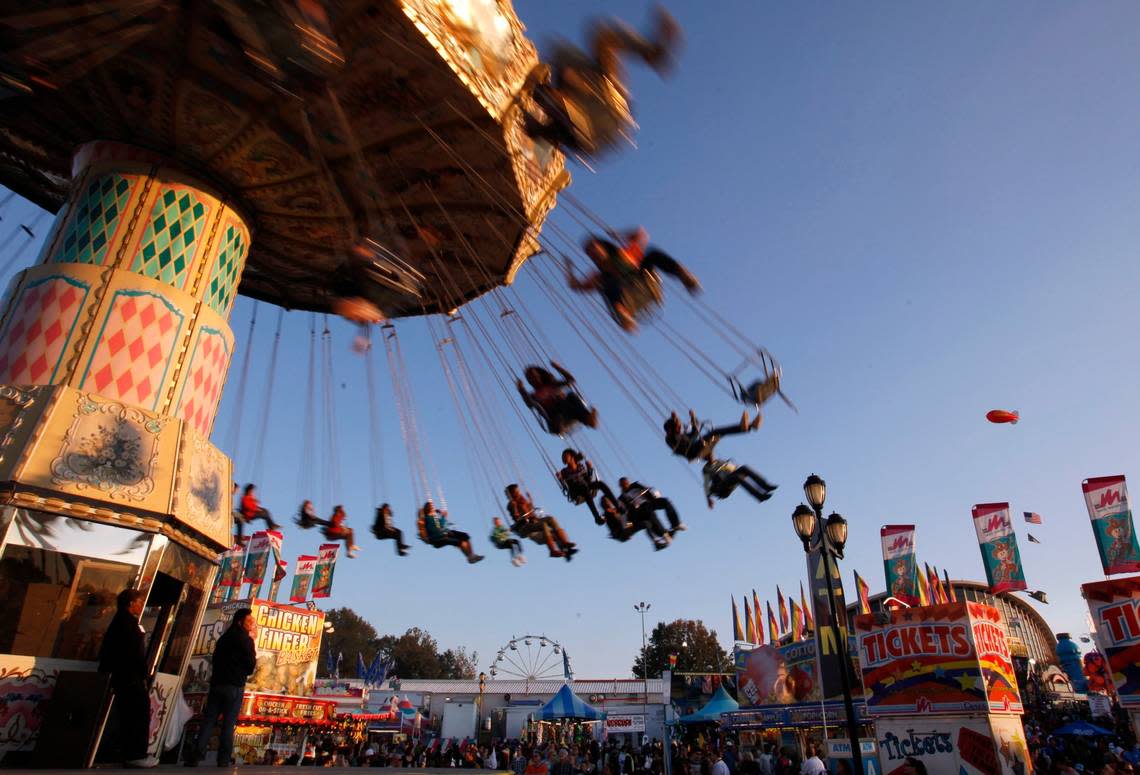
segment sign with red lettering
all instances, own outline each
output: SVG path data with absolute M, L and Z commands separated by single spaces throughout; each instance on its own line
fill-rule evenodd
M 958 714 L 967 712 L 1018 713 L 1022 711 L 1006 637 L 998 612 L 991 607 L 973 603 L 959 602 L 944 605 L 908 608 L 881 614 L 860 615 L 856 618 L 855 629 L 869 715 L 916 714 Z
M 1112 676 L 1120 704 L 1125 707 L 1140 708 L 1140 575 L 1116 580 L 1095 582 L 1082 585 L 1082 592 L 1088 604 L 1091 616 L 1096 628 L 1097 640 L 1108 663 L 1109 672 Z
M 332 722 L 335 714 L 335 702 L 297 697 L 254 693 L 244 696 L 239 718 L 242 721 L 273 721 L 293 723 L 323 724 Z

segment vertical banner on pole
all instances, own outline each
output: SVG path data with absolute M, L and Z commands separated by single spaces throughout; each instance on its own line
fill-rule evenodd
M 246 548 L 243 576 L 243 581 L 251 585 L 250 594 L 251 598 L 257 597 L 267 571 L 271 551 L 269 534 L 265 531 L 260 531 L 253 534 Z
M 1008 503 L 976 504 L 971 511 L 990 588 L 993 593 L 1022 590 L 1027 588 Z
M 862 694 L 862 681 L 857 668 L 857 663 L 846 613 L 847 607 L 837 563 L 826 563 L 819 548 L 807 554 L 808 576 L 811 600 L 815 615 L 817 654 L 823 699 L 843 697 L 841 669 L 845 669 L 839 658 L 839 638 L 845 638 L 850 660 L 846 666 L 854 696 Z M 836 600 L 835 618 L 833 618 L 828 599 L 826 570 L 830 564 L 832 571 L 832 586 Z
M 234 590 L 242 585 L 244 547 L 238 545 L 220 555 L 217 587 L 211 602 L 222 602 L 227 601 L 235 594 Z
M 314 575 L 312 585 L 312 598 L 330 598 L 337 555 L 340 544 L 336 543 L 320 544 L 319 551 L 319 557 L 314 569 Z
M 1082 487 L 1100 556 L 1104 573 L 1108 575 L 1140 571 L 1140 547 L 1137 542 L 1124 475 L 1091 478 L 1084 481 Z
M 919 603 L 916 559 L 915 554 L 915 525 L 884 525 L 880 531 L 887 595 L 897 598 L 911 606 Z
M 283 535 L 278 531 L 272 530 L 267 533 L 270 543 L 270 566 L 273 570 L 270 582 L 270 591 L 268 596 L 270 600 L 276 602 L 278 592 L 280 584 L 287 574 L 287 567 L 282 558 Z
M 297 558 L 291 590 L 290 598 L 291 602 L 303 603 L 307 600 L 318 556 L 302 555 Z

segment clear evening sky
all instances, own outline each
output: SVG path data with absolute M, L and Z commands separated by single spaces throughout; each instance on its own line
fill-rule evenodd
M 327 476 L 300 471 L 305 446 L 319 462 L 329 455 L 324 437 L 303 438 L 310 315 L 286 314 L 277 376 L 271 391 L 266 377 L 276 309 L 259 309 L 236 463 L 236 478 L 249 479 L 262 402 L 270 401 L 261 479 L 264 505 L 290 521 L 306 488 L 322 513 L 343 502 L 364 551 L 338 565 L 332 605 L 353 607 L 385 633 L 423 626 L 443 644 L 475 648 L 483 669 L 512 634 L 546 633 L 568 647 L 578 676 L 626 676 L 641 640 L 636 601 L 652 603 L 648 624 L 681 617 L 704 619 L 730 648 L 729 595 L 798 590 L 805 562 L 789 518 L 811 471 L 828 480 L 828 504 L 850 519 L 851 533 L 843 573 L 850 596 L 852 568 L 883 589 L 878 528 L 887 522 L 917 523 L 919 560 L 947 568 L 953 578 L 985 579 L 969 511 L 973 503 L 1010 501 L 1029 585 L 1048 592 L 1051 605 L 1038 607 L 1056 631 L 1088 630 L 1079 584 L 1102 576 L 1079 485 L 1084 477 L 1122 473 L 1140 483 L 1136 407 L 1140 213 L 1140 6 L 1127 2 L 778 3 L 692 2 L 672 4 L 688 38 L 675 75 L 665 82 L 638 65 L 631 68 L 640 145 L 587 170 L 571 163 L 574 195 L 615 226 L 645 224 L 655 242 L 688 264 L 703 279 L 706 300 L 780 359 L 799 415 L 774 402 L 759 433 L 722 442 L 720 451 L 763 472 L 781 488 L 760 506 L 742 492 L 708 512 L 699 485 L 628 401 L 525 269 L 503 300 L 521 299 L 620 442 L 620 453 L 588 430 L 609 477 L 628 472 L 674 499 L 689 527 L 666 552 L 654 553 L 642 537 L 619 545 L 563 499 L 499 387 L 478 359 L 485 394 L 499 406 L 506 430 L 490 443 L 508 445 L 538 503 L 560 518 L 583 551 L 570 564 L 527 543 L 528 566 L 516 570 L 487 542 L 493 493 L 470 459 L 432 340 L 422 320 L 398 323 L 420 414 L 454 522 L 474 535 L 486 562 L 470 567 L 454 549 L 434 550 L 415 539 L 407 559 L 368 535 L 374 492 L 394 505 L 401 528 L 414 535 L 414 501 L 383 349 L 376 354 L 384 468 L 370 466 L 364 361 L 349 351 L 352 327 L 332 321 L 341 490 L 329 496 Z M 704 417 L 727 421 L 741 410 L 650 327 L 635 341 L 669 386 Z M 577 39 L 587 16 L 612 12 L 640 26 L 649 18 L 647 3 L 517 1 L 517 9 L 539 47 L 557 34 Z M 241 299 L 231 319 L 239 344 L 213 440 L 227 448 L 253 303 Z M 673 284 L 664 317 L 730 369 L 737 364 L 714 332 L 693 321 Z M 17 200 L 2 215 L 0 242 L 39 211 Z M 321 537 L 289 525 L 287 556 L 313 551 Z M 992 408 L 1019 409 L 1024 420 L 1016 426 L 991 426 L 983 416 Z M 1043 543 L 1028 544 L 1021 511 L 1038 511 L 1046 524 L 1029 528 Z M 562 207 L 552 221 L 576 238 L 583 232 Z M 596 320 L 605 337 L 625 337 L 609 320 Z M 14 237 L 0 257 L 2 267 L 24 238 Z M 557 455 L 559 440 L 546 436 L 543 448 Z

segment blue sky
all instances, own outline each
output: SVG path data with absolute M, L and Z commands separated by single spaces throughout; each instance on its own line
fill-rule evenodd
M 561 519 L 583 550 L 573 563 L 547 559 L 528 543 L 529 566 L 516 570 L 485 541 L 493 492 L 470 462 L 432 340 L 422 320 L 399 324 L 424 427 L 455 523 L 475 535 L 488 560 L 470 568 L 455 550 L 433 550 L 416 541 L 407 559 L 367 537 L 360 558 L 339 565 L 332 604 L 352 606 L 386 633 L 423 626 L 445 644 L 476 648 L 483 668 L 511 634 L 546 633 L 566 645 L 581 676 L 626 676 L 640 641 L 636 601 L 652 602 L 649 621 L 701 618 L 730 646 L 729 594 L 793 589 L 804 575 L 803 556 L 788 519 L 807 473 L 828 479 L 829 500 L 852 524 L 844 581 L 855 568 L 882 590 L 878 527 L 893 522 L 917 523 L 919 559 L 947 568 L 954 578 L 985 578 L 969 514 L 972 503 L 1002 501 L 1044 515 L 1035 546 L 1018 530 L 1029 586 L 1047 591 L 1052 604 L 1039 608 L 1057 631 L 1087 631 L 1079 584 L 1101 574 L 1079 486 L 1083 477 L 1121 473 L 1140 478 L 1134 385 L 1140 377 L 1136 354 L 1140 188 L 1140 58 L 1135 37 L 1140 8 L 1130 3 L 881 4 L 693 2 L 671 6 L 687 32 L 687 47 L 671 80 L 635 67 L 631 81 L 640 128 L 639 147 L 600 164 L 596 174 L 575 166 L 572 193 L 615 225 L 644 223 L 656 242 L 687 263 L 704 281 L 706 300 L 780 359 L 799 415 L 772 404 L 760 433 L 725 441 L 720 450 L 782 485 L 771 501 L 757 506 L 742 492 L 708 512 L 696 478 L 686 473 L 586 349 L 573 326 L 548 304 L 530 268 L 502 298 L 519 299 L 597 406 L 620 451 L 601 440 L 601 465 L 613 477 L 628 470 L 674 499 L 690 528 L 667 552 L 655 553 L 640 539 L 621 545 L 606 539 L 585 510 L 566 504 L 484 364 L 478 369 L 505 427 L 491 442 L 507 446 L 538 501 Z M 282 516 L 294 513 L 305 488 L 320 491 L 326 476 L 301 472 L 302 449 L 326 459 L 325 442 L 303 437 L 309 316 L 286 314 L 277 379 L 270 388 L 265 374 L 277 311 L 259 310 L 237 460 L 237 478 L 248 479 L 261 401 L 270 401 L 262 480 L 264 503 Z M 341 489 L 334 497 L 313 493 L 322 512 L 344 502 L 354 525 L 366 536 L 374 490 L 393 503 L 404 531 L 414 532 L 413 499 L 383 352 L 377 352 L 384 472 L 370 470 L 364 361 L 349 352 L 351 328 L 332 321 Z M 706 418 L 732 419 L 739 409 L 651 328 L 634 340 L 669 385 L 637 384 L 682 398 Z M 587 15 L 607 12 L 644 24 L 646 3 L 518 1 L 517 9 L 539 46 L 556 33 L 576 37 Z M 714 331 L 692 319 L 674 288 L 664 316 L 728 369 L 736 363 Z M 237 408 L 240 350 L 223 401 L 214 440 L 225 448 Z M 285 545 L 290 556 L 314 549 L 320 537 L 290 528 Z M 253 304 L 242 299 L 230 320 L 243 347 Z M 983 416 L 991 408 L 1020 409 L 1018 426 L 993 426 Z M 0 225 L 0 240 L 34 209 L 14 202 Z M 576 237 L 581 231 L 562 207 L 553 220 Z M 615 338 L 626 336 L 601 319 L 596 330 Z M 555 438 L 542 439 L 549 454 L 562 448 Z

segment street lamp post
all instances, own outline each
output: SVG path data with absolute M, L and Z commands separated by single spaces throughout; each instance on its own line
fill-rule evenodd
M 835 629 L 841 684 L 847 721 L 847 729 L 855 773 L 859 775 L 864 772 L 860 746 L 859 727 L 855 713 L 850 676 L 850 660 L 846 633 L 839 628 L 840 607 L 836 598 L 833 576 L 838 577 L 837 560 L 842 559 L 847 537 L 847 521 L 834 511 L 824 522 L 822 511 L 826 495 L 826 482 L 820 477 L 812 473 L 804 483 L 805 497 L 810 505 L 800 503 L 792 514 L 793 526 L 807 553 L 819 550 L 823 566 L 831 624 Z M 822 627 L 816 626 L 817 651 L 819 659 L 823 659 Z
M 648 666 L 647 661 L 647 645 L 645 625 L 645 615 L 651 607 L 649 603 L 642 601 L 634 606 L 635 611 L 639 612 L 641 619 L 642 645 L 643 644 L 641 655 L 642 659 L 643 697 L 643 723 L 646 729 L 648 728 L 647 710 L 648 700 L 647 670 Z

